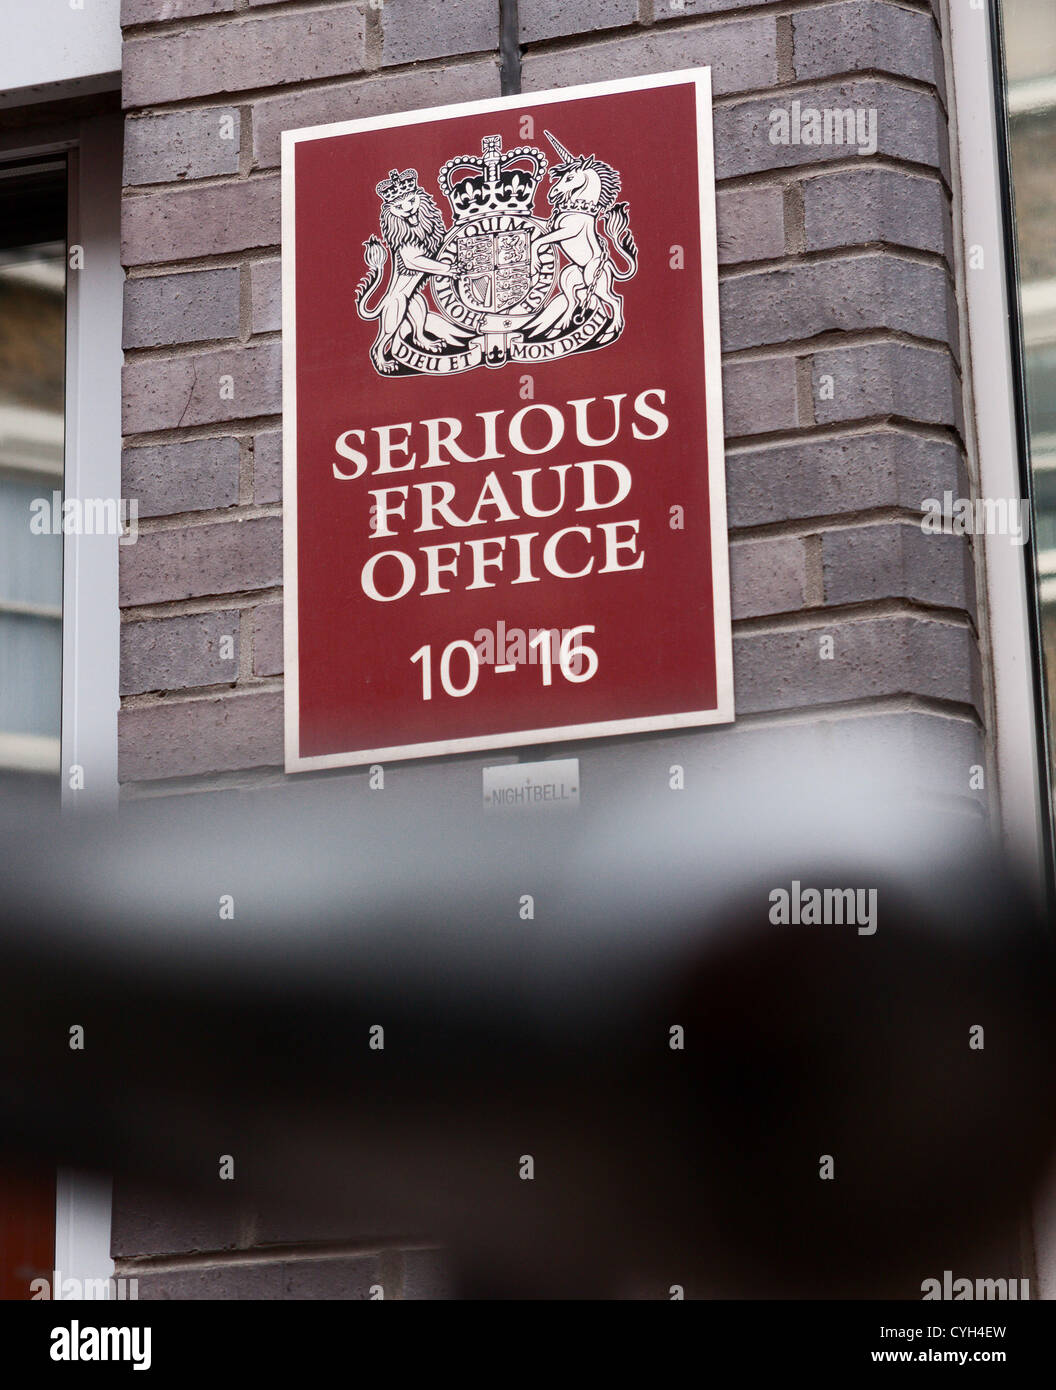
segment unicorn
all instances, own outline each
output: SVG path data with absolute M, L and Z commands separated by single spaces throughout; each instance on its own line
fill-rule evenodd
M 553 208 L 547 231 L 532 241 L 533 270 L 537 267 L 539 250 L 548 245 L 559 246 L 568 263 L 559 274 L 559 291 L 526 328 L 528 336 L 561 333 L 586 321 L 594 304 L 603 306 L 610 318 L 595 340 L 597 347 L 616 340 L 624 328 L 623 297 L 614 289 L 614 282 L 632 279 L 638 269 L 638 252 L 629 224 L 628 203 L 616 201 L 621 190 L 620 176 L 612 166 L 592 155 L 573 155 L 547 130 L 546 137 L 562 161 L 551 168 L 548 198 Z M 617 271 L 610 250 L 609 241 L 625 262 L 626 270 Z M 606 240 L 599 234 L 598 218 L 602 219 Z

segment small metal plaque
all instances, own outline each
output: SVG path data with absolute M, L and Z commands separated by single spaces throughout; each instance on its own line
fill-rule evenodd
M 487 767 L 483 769 L 483 804 L 486 812 L 538 811 L 573 808 L 579 806 L 579 765 L 578 758 Z

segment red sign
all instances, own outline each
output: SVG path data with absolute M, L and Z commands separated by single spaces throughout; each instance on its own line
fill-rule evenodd
M 697 70 L 287 132 L 283 136 L 284 426 L 286 764 L 293 771 L 715 723 L 733 718 L 709 70 Z

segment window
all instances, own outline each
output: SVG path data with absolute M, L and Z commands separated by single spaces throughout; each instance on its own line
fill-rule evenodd
M 120 498 L 120 404 L 122 272 L 120 256 L 121 121 L 114 111 L 64 121 L 34 107 L 35 121 L 0 124 L 0 796 L 20 797 L 39 784 L 73 813 L 85 808 L 104 809 L 116 804 L 119 624 L 117 535 L 62 533 L 62 502 Z M 98 1280 L 110 1276 L 108 1183 L 99 1177 L 39 1167 L 35 1171 L 0 1169 L 0 1297 L 28 1298 L 31 1280 L 58 1269 L 67 1278 Z
M 1056 234 L 1056 13 L 1051 0 L 1003 0 L 1011 171 L 1016 219 L 1016 238 L 1020 276 L 1020 299 L 1025 359 L 1026 397 L 1034 502 L 1034 530 L 1040 617 L 1045 669 L 1050 748 L 1056 748 L 1054 721 L 1056 714 Z
M 55 523 L 60 516 L 63 484 L 66 326 L 66 162 L 62 159 L 26 164 L 0 165 L 0 771 L 58 776 L 60 762 L 62 619 L 62 533 Z
M 57 780 L 60 764 L 62 632 L 62 533 L 54 533 L 52 514 L 63 493 L 65 426 L 67 168 L 63 158 L 0 165 L 0 775 L 23 774 Z M 27 1298 L 33 1278 L 50 1277 L 54 1240 L 55 1178 L 49 1171 L 4 1171 L 0 1175 L 0 1299 Z

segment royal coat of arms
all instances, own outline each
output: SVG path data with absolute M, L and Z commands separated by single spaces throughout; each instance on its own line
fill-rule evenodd
M 638 255 L 617 170 L 594 155 L 572 155 L 549 131 L 545 132 L 560 161 L 549 169 L 549 220 L 535 216 L 535 199 L 549 161 L 539 149 L 525 145 L 504 152 L 498 135 L 484 138 L 481 155 L 453 157 L 439 171 L 436 183 L 452 209 L 453 223 L 448 229 L 435 199 L 420 182 L 417 169 L 393 170 L 378 186 L 382 238 L 373 235 L 364 243 L 368 272 L 356 290 L 359 317 L 379 325 L 370 354 L 375 370 L 384 375 L 458 372 L 481 366 L 500 367 L 509 362 L 538 363 L 609 345 L 624 329 L 623 298 L 615 286 L 637 274 Z M 391 263 L 385 291 L 373 303 Z

